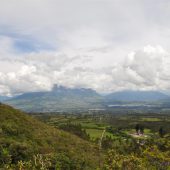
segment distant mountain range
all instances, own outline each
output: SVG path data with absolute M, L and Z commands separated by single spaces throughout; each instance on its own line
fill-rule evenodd
M 170 96 L 167 95 L 163 93 L 156 91 L 124 91 L 112 93 L 105 96 L 103 96 L 99 94 L 95 91 L 91 89 L 81 88 L 68 88 L 61 86 L 59 86 L 55 85 L 53 89 L 51 91 L 45 92 L 37 92 L 25 93 L 7 100 L 4 102 L 13 106 L 28 112 L 55 112 L 80 111 L 91 109 L 107 109 L 108 105 L 113 104 L 117 102 L 121 103 L 140 102 L 149 102 L 164 101 L 169 102 L 170 100 Z
M 19 96 L 17 96 L 5 102 L 9 104 L 25 111 L 32 112 L 54 112 L 58 111 L 60 112 L 64 111 L 79 110 L 98 108 L 102 108 L 102 102 L 103 98 L 97 93 L 93 90 L 92 89 L 78 88 L 68 88 L 61 86 L 57 86 L 57 85 L 51 90 L 53 91 L 45 92 L 38 92 L 26 93 Z
M 146 102 L 151 101 L 156 101 L 161 100 L 170 99 L 170 96 L 167 95 L 163 93 L 156 91 L 119 91 L 121 92 L 117 92 L 107 95 L 106 98 L 108 101 L 122 101 L 131 102 L 135 101 L 135 102 L 139 101 L 137 102 L 148 101 Z
M 10 99 L 12 97 L 4 96 L 0 96 L 0 102 Z

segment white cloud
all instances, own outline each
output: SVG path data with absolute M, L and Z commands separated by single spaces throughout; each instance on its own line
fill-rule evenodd
M 163 48 L 159 46 L 155 47 L 150 46 L 146 46 L 143 50 L 139 50 L 130 54 L 124 64 L 117 70 L 113 72 L 114 74 L 112 75 L 117 76 L 115 80 L 116 82 L 120 77 L 121 81 L 121 82 L 125 84 L 123 87 L 126 88 L 142 89 L 149 90 L 169 90 L 170 88 L 170 83 L 168 79 L 165 78 L 170 76 L 170 56 Z M 128 86 L 125 86 L 127 82 Z
M 3 58 L 5 57 L 0 57 L 0 69 L 0 76 L 1 94 L 12 95 L 33 91 L 42 91 L 51 90 L 54 84 L 57 84 L 69 87 L 85 87 L 92 88 L 100 92 L 107 92 L 128 89 L 153 90 L 170 90 L 170 54 L 164 50 L 161 46 L 145 46 L 144 48 L 136 51 L 130 52 L 122 62 L 114 62 L 107 66 L 100 64 L 96 67 L 92 63 L 98 60 L 96 54 L 103 56 L 103 60 L 105 60 L 105 56 L 112 54 L 112 47 L 107 47 L 107 50 L 97 50 L 90 47 L 85 49 L 68 49 L 63 51 L 43 52 L 32 53 L 19 55 L 12 52 L 11 57 Z M 2 48 L 0 52 L 4 52 Z M 12 49 L 8 51 L 13 51 Z
M 72 87 L 88 87 L 93 88 L 100 92 L 114 91 L 124 89 L 158 89 L 165 90 L 170 88 L 170 69 L 170 56 L 168 52 L 170 42 L 169 38 L 170 34 L 170 25 L 169 21 L 170 13 L 170 3 L 166 0 L 145 0 L 141 1 L 131 0 L 60 0 L 2 0 L 0 3 L 0 94 L 14 95 L 24 92 L 46 90 L 50 90 L 54 84 L 59 84 Z M 146 44 L 152 44 L 147 47 Z

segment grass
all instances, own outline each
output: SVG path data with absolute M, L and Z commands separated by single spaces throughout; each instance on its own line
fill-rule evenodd
M 123 130 L 123 132 L 127 134 L 132 133 L 136 133 L 136 130 L 134 129 L 126 129 L 128 130 Z M 151 134 L 151 130 L 149 129 L 144 129 L 144 134 Z
M 144 134 L 147 136 L 151 136 L 156 130 L 151 129 L 153 125 L 157 124 L 158 129 L 162 124 L 163 120 L 165 121 L 166 120 L 168 124 L 169 117 L 165 115 L 156 115 L 155 117 L 152 115 L 123 115 L 115 117 L 111 117 L 111 124 L 110 121 L 109 123 L 110 119 L 109 117 L 103 117 L 100 120 L 101 116 L 97 116 L 93 117 L 88 115 L 84 116 L 76 115 L 53 115 L 55 116 L 51 116 L 48 120 L 48 124 L 58 127 L 59 125 L 68 123 L 69 122 L 75 124 L 81 124 L 82 128 L 86 130 L 86 131 L 90 136 L 92 140 L 94 140 L 101 137 L 101 135 L 103 131 L 106 127 L 111 126 L 115 128 L 116 129 L 120 127 L 120 124 L 122 129 L 121 131 L 120 129 L 120 133 L 112 134 L 106 131 L 104 136 L 109 136 L 114 139 L 118 137 L 118 136 L 121 137 L 122 133 L 126 134 L 124 135 L 135 134 L 135 127 L 136 123 L 141 124 L 145 127 L 147 126 L 149 128 L 145 129 L 147 128 L 144 129 Z
M 82 122 L 81 124 L 83 128 L 88 129 L 97 129 L 104 130 L 105 128 L 105 126 L 91 122 L 87 123 Z
M 81 125 L 86 131 L 90 136 L 91 139 L 94 140 L 101 137 L 103 131 L 108 125 L 94 121 L 94 120 L 86 118 L 82 118 L 78 119 L 75 117 L 74 116 L 70 117 L 69 116 L 67 117 L 61 116 L 63 115 L 57 115 L 59 116 L 52 117 L 48 120 L 48 124 L 56 126 L 56 127 L 60 125 L 65 124 L 68 122 L 75 124 L 81 124 Z M 104 136 L 110 136 L 112 137 L 113 135 L 111 133 L 107 132 L 106 131 Z
M 86 131 L 90 136 L 92 139 L 96 139 L 101 137 L 103 130 L 95 129 L 86 129 Z
M 62 153 L 66 153 L 72 161 L 77 161 L 83 164 L 83 163 L 88 164 L 91 169 L 96 169 L 99 160 L 97 150 L 95 145 L 76 136 L 66 132 L 50 126 L 20 111 L 6 105 L 1 104 L 0 107 L 0 146 L 4 146 L 10 150 L 10 154 L 16 157 L 14 154 L 19 153 L 19 155 L 27 155 L 26 159 L 31 159 L 34 154 L 49 154 L 53 155 Z M 22 149 L 24 145 L 24 151 Z M 88 156 L 91 155 L 91 157 Z M 19 151 L 18 150 L 19 147 Z
M 141 118 L 141 121 L 145 121 L 154 122 L 161 121 L 161 119 L 159 118 L 147 117 L 149 118 Z
M 86 131 L 90 136 L 92 140 L 94 140 L 101 137 L 101 136 L 103 132 L 103 130 L 99 129 L 86 129 Z M 112 138 L 114 138 L 117 137 L 112 134 L 108 132 L 105 132 L 104 137 L 108 136 Z

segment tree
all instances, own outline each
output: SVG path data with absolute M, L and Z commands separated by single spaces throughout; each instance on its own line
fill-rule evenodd
M 161 138 L 164 137 L 165 133 L 164 129 L 161 127 L 160 126 L 159 133 L 159 134 Z
M 144 127 L 142 126 L 140 126 L 140 130 L 141 134 L 144 134 Z
M 136 129 L 136 133 L 139 134 L 139 130 L 140 128 L 139 124 L 136 124 L 135 129 Z

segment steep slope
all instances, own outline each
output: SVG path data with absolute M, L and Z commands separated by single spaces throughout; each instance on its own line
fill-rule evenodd
M 46 155 L 50 155 L 53 162 L 59 161 L 60 164 L 65 161 L 66 157 L 75 167 L 82 165 L 86 169 L 96 169 L 98 162 L 98 152 L 93 145 L 88 142 L 81 139 L 76 136 L 70 134 L 47 125 L 25 114 L 20 111 L 6 105 L 0 104 L 0 163 L 1 166 L 4 162 L 3 157 L 2 157 L 4 149 L 8 151 L 4 153 L 8 153 L 12 163 L 15 164 L 20 160 L 26 161 L 32 159 L 33 155 L 39 154 Z M 64 160 L 58 160 L 58 158 L 62 158 Z
M 116 92 L 108 95 L 104 98 L 108 101 L 124 101 L 128 102 L 137 101 L 155 101 L 167 99 L 170 99 L 170 96 L 169 96 L 157 91 L 123 91 L 119 92 Z
M 63 86 L 55 86 L 52 91 L 46 92 L 38 92 L 23 94 L 12 99 L 7 101 L 8 105 L 9 104 L 25 111 L 32 112 L 30 111 L 39 112 L 49 112 L 62 111 L 79 110 L 85 109 L 102 107 L 101 104 L 102 97 L 93 90 L 89 89 L 81 88 L 74 88 L 74 89 L 62 87 Z

